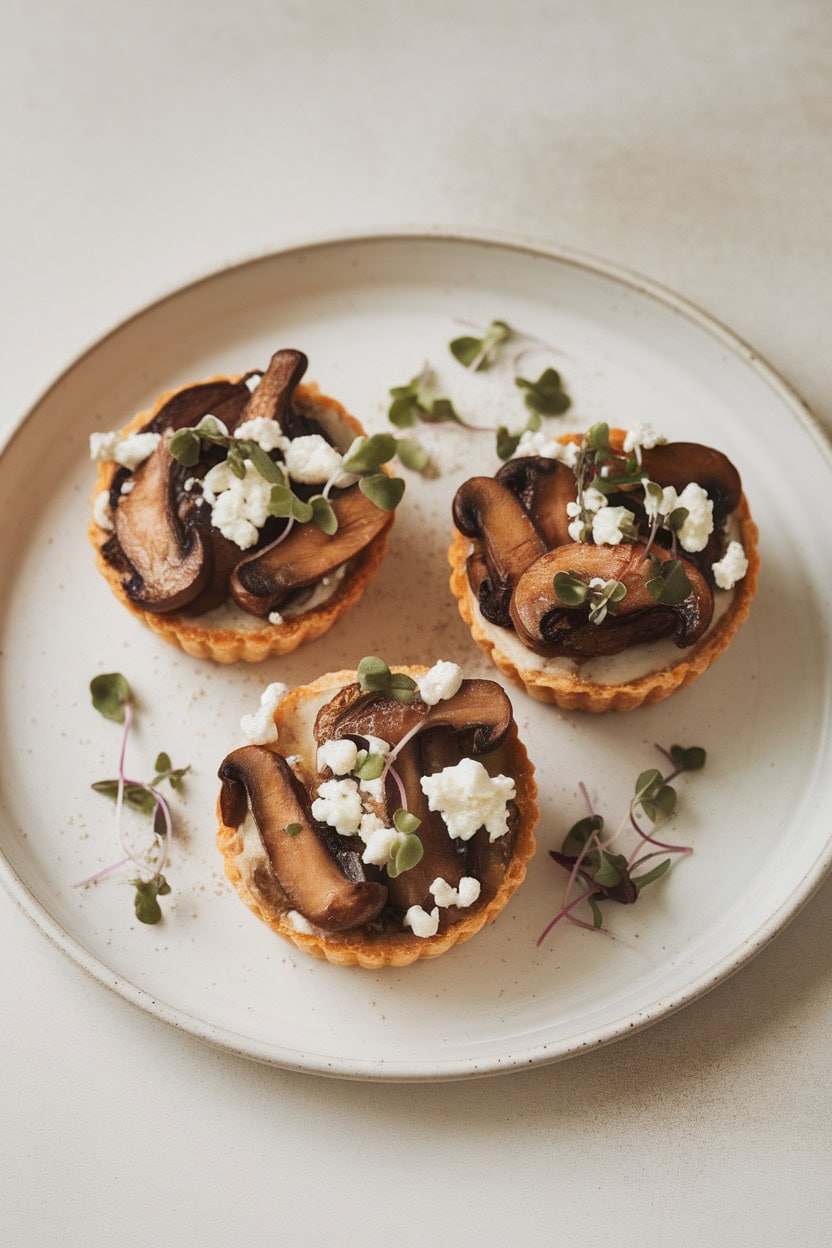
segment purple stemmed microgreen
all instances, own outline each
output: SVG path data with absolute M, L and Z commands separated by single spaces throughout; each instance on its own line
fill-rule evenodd
M 134 905 L 136 916 L 142 923 L 155 924 L 163 917 L 157 898 L 169 894 L 170 886 L 162 873 L 169 856 L 173 830 L 170 808 L 159 786 L 167 781 L 174 790 L 179 788 L 190 767 L 174 768 L 169 755 L 161 751 L 156 758 L 154 778 L 148 783 L 130 778 L 126 773 L 125 765 L 127 744 L 134 717 L 134 703 L 128 682 L 119 672 L 95 676 L 89 684 L 93 705 L 104 717 L 124 725 L 119 757 L 117 778 L 93 783 L 92 789 L 116 801 L 115 831 L 125 857 L 74 885 L 79 888 L 94 883 L 129 863 L 133 864 L 139 873 L 132 882 L 135 888 Z M 124 806 L 153 817 L 153 844 L 141 855 L 135 854 L 125 842 L 122 826 Z
M 641 827 L 636 811 L 651 821 L 653 830 L 673 814 L 676 807 L 676 791 L 669 783 L 684 772 L 701 770 L 705 766 L 706 754 L 703 748 L 673 745 L 669 751 L 657 745 L 658 749 L 672 765 L 667 776 L 654 767 L 639 774 L 626 815 L 615 832 L 605 839 L 601 835 L 604 825 L 603 817 L 595 812 L 585 784 L 579 784 L 589 813 L 569 830 L 560 851 L 550 851 L 550 857 L 568 873 L 561 909 L 550 921 L 536 942 L 539 947 L 561 918 L 577 926 L 602 929 L 603 919 L 599 903 L 605 900 L 634 905 L 644 887 L 662 877 L 670 868 L 671 858 L 665 856 L 660 863 L 638 874 L 632 873 L 663 854 L 689 854 L 693 847 L 662 842 Z M 611 852 L 610 848 L 628 825 L 639 836 L 638 844 L 629 854 Z M 588 902 L 592 916 L 592 925 L 572 913 L 582 900 Z M 571 896 L 579 880 L 585 887 L 578 897 Z M 641 853 L 648 844 L 655 847 L 651 852 Z
M 421 372 L 404 385 L 392 387 L 389 392 L 392 400 L 388 409 L 388 420 L 398 428 L 411 428 L 418 422 L 430 424 L 454 423 L 474 432 L 493 432 L 493 427 L 476 425 L 463 420 L 456 411 L 450 398 L 435 395 L 436 379 L 434 370 L 426 363 Z

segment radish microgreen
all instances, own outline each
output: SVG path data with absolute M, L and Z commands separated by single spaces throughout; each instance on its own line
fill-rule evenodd
M 559 851 L 550 850 L 550 857 L 569 874 L 561 908 L 535 942 L 540 946 L 553 927 L 562 919 L 584 928 L 602 929 L 603 919 L 599 902 L 608 901 L 634 905 L 645 887 L 662 877 L 670 869 L 671 859 L 663 854 L 690 854 L 692 847 L 661 842 L 654 835 L 656 828 L 674 814 L 678 794 L 669 782 L 685 772 L 702 770 L 707 754 L 701 747 L 671 746 L 669 751 L 657 745 L 656 749 L 673 765 L 666 776 L 656 767 L 639 773 L 627 812 L 617 830 L 605 838 L 603 817 L 594 811 L 585 786 L 580 785 L 589 813 L 570 827 Z M 638 842 L 628 854 L 610 848 L 627 826 L 638 835 Z M 573 911 L 584 901 L 590 906 L 591 923 L 579 918 Z M 637 870 L 659 855 L 663 860 L 646 871 Z M 650 833 L 643 830 L 639 816 L 649 819 L 653 826 Z M 571 892 L 579 882 L 585 891 L 573 897 Z
M 504 320 L 493 320 L 481 338 L 470 336 L 461 336 L 449 342 L 449 350 L 456 360 L 470 371 L 487 370 L 498 360 L 501 348 L 515 337 L 515 332 Z
M 571 398 L 563 387 L 562 379 L 558 371 L 550 367 L 544 370 L 536 382 L 518 375 L 515 379 L 515 385 L 524 391 L 524 401 L 530 412 L 539 416 L 563 415 L 571 406 Z
M 380 692 L 401 703 L 411 703 L 416 696 L 418 688 L 415 681 L 404 673 L 393 673 L 385 661 L 375 656 L 365 656 L 358 665 L 357 671 L 359 686 L 362 693 L 373 692 Z

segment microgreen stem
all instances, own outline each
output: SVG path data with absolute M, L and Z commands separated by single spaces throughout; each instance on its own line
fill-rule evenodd
M 633 828 L 642 840 L 656 846 L 665 851 L 676 853 L 692 853 L 692 847 L 671 844 L 663 842 L 643 831 L 635 818 L 634 814 L 631 809 L 629 817 L 630 822 Z M 628 861 L 628 868 L 633 865 L 635 857 L 641 849 L 643 845 L 639 844 L 636 848 Z
M 562 908 L 549 923 L 536 941 L 536 947 L 540 947 L 543 942 L 549 933 L 553 928 L 562 918 L 567 917 L 572 921 L 582 926 L 590 927 L 591 925 L 585 923 L 581 920 L 574 919 L 570 912 L 578 905 L 589 897 L 596 890 L 589 888 L 583 893 L 564 906 Z
M 657 535 L 660 522 L 660 517 L 658 511 L 652 520 L 650 532 L 642 558 L 643 563 L 647 560 Z
M 110 865 L 81 881 L 75 883 L 72 887 L 77 888 L 81 888 L 94 883 L 108 875 L 131 861 L 130 857 L 126 857 Z
M 395 768 L 391 766 L 387 766 L 382 774 L 383 781 L 389 775 L 394 781 L 398 789 L 402 809 L 407 810 L 407 797 L 405 788 L 400 776 Z
M 579 781 L 579 788 L 585 800 L 590 818 L 591 817 L 595 817 L 595 813 L 588 791 L 583 781 Z

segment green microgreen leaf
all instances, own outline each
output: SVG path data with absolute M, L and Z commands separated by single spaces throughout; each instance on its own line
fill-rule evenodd
M 295 822 L 291 822 L 285 826 L 284 830 L 287 836 L 293 838 L 299 835 L 303 831 L 302 824 Z
M 672 745 L 670 751 L 671 757 L 678 771 L 693 771 L 702 769 L 705 765 L 706 759 L 706 751 L 700 747 L 684 747 L 677 745 Z
M 666 527 L 674 533 L 678 533 L 681 529 L 688 517 L 689 513 L 688 509 L 683 507 L 676 507 L 666 518 Z
M 665 605 L 677 605 L 686 600 L 693 591 L 681 560 L 672 559 L 662 562 L 654 562 L 656 574 L 646 582 L 646 589 L 656 601 Z
M 154 766 L 156 772 L 159 773 L 171 771 L 172 766 L 172 762 L 169 755 L 165 752 L 160 752 L 157 756 Z
M 273 484 L 286 484 L 286 476 L 280 467 L 259 444 L 253 441 L 242 441 L 238 444 L 244 457 L 249 459 L 256 470 L 265 480 Z
M 594 896 L 589 896 L 588 901 L 593 918 L 593 924 L 594 928 L 599 929 L 603 926 L 603 916 L 599 904 Z
M 384 511 L 393 511 L 399 504 L 405 491 L 405 482 L 400 478 L 392 478 L 383 473 L 378 473 L 367 477 L 362 477 L 359 483 L 359 489 L 375 506 Z
M 514 332 L 508 324 L 501 320 L 493 320 L 482 337 L 462 336 L 450 341 L 449 348 L 455 359 L 465 367 L 473 371 L 489 369 L 499 357 L 500 348 L 514 337 Z
M 539 416 L 558 415 L 565 413 L 571 405 L 571 400 L 568 394 L 564 391 L 560 374 L 554 368 L 546 368 L 536 382 L 522 377 L 515 378 L 515 384 L 525 391 L 524 400 L 528 409 Z
M 124 803 L 132 809 L 146 815 L 153 815 L 156 808 L 156 799 L 146 786 L 138 784 L 125 784 L 123 794 Z M 119 784 L 118 779 L 94 782 L 91 786 L 93 790 L 116 801 L 117 799 Z
M 313 518 L 313 508 L 311 504 L 295 495 L 287 485 L 276 484 L 272 486 L 268 510 L 269 514 L 279 517 L 291 517 L 299 523 L 305 523 Z
M 403 808 L 399 808 L 394 812 L 393 819 L 393 823 L 396 830 L 404 834 L 411 834 L 416 832 L 421 825 L 420 819 Z
M 553 580 L 553 585 L 556 596 L 565 606 L 576 607 L 585 603 L 589 594 L 589 587 L 585 580 L 577 572 L 557 572 Z
M 497 428 L 496 435 L 496 452 L 499 458 L 503 461 L 509 460 L 516 450 L 520 440 L 521 433 L 511 433 L 506 426 L 501 425 Z
M 342 466 L 345 472 L 355 473 L 376 472 L 381 466 L 394 458 L 397 444 L 394 435 L 385 433 L 380 433 L 365 437 L 357 437 L 345 455 Z
M 177 789 L 181 784 L 183 778 L 190 770 L 190 765 L 180 768 L 174 768 L 168 754 L 163 752 L 158 755 L 155 765 L 156 773 L 151 783 L 155 787 L 165 781 L 169 782 L 172 788 Z
M 388 418 L 393 425 L 399 428 L 410 428 L 421 418 L 422 410 L 417 397 L 409 392 L 395 397 L 388 410 Z M 391 390 L 391 394 L 395 394 L 395 390 Z
M 622 881 L 623 875 L 616 861 L 617 856 L 604 851 L 600 855 L 599 860 L 594 872 L 594 879 L 596 883 L 606 888 L 614 887 Z
M 640 773 L 635 784 L 634 801 L 638 802 L 645 798 L 652 798 L 664 783 L 662 774 L 657 768 L 651 768 Z
M 609 425 L 605 422 L 598 422 L 589 428 L 584 436 L 585 445 L 595 451 L 599 451 L 611 453 L 609 437 Z
M 315 495 L 309 501 L 312 511 L 312 523 L 326 534 L 331 536 L 338 531 L 338 519 L 333 507 L 329 500 L 321 495 Z
M 362 692 L 386 690 L 391 673 L 389 667 L 384 660 L 375 656 L 365 656 L 358 664 L 357 671 L 359 686 Z
M 665 874 L 671 865 L 671 859 L 667 858 L 651 870 L 643 875 L 630 877 L 637 886 L 640 892 L 644 887 L 658 879 Z
M 464 426 L 464 423 L 457 413 L 451 401 L 447 398 L 437 398 L 432 402 L 427 410 L 422 416 L 423 421 L 430 424 L 445 423 L 456 423 Z
M 599 815 L 593 815 L 584 818 L 575 823 L 569 831 L 563 843 L 561 852 L 570 857 L 577 857 L 594 834 L 599 832 L 603 829 L 604 823 L 603 818 Z
M 381 776 L 385 763 L 385 759 L 383 755 L 370 753 L 366 750 L 360 750 L 352 774 L 361 780 L 368 781 L 376 780 Z
M 151 925 L 158 923 L 162 917 L 162 912 L 158 903 L 157 896 L 170 894 L 171 889 L 164 876 L 160 875 L 148 881 L 134 880 L 135 890 L 134 906 L 136 917 L 140 922 Z
M 412 833 L 407 833 L 399 844 L 395 846 L 387 865 L 387 870 L 389 878 L 395 878 L 416 865 L 421 861 L 424 853 L 424 848 L 420 838 Z
M 131 690 L 126 678 L 120 673 L 107 673 L 93 677 L 89 686 L 93 705 L 104 717 L 119 723 L 124 722 L 126 705 L 131 701 Z
M 405 468 L 418 473 L 427 478 L 435 478 L 440 474 L 426 448 L 415 438 L 400 438 L 397 443 L 397 455 L 399 460 Z
M 171 439 L 168 448 L 172 457 L 185 467 L 194 467 L 200 459 L 202 442 L 199 435 L 193 429 L 184 428 L 178 430 Z

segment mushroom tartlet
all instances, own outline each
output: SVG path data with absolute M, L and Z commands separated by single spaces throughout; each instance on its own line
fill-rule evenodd
M 360 596 L 381 565 L 402 483 L 378 471 L 369 478 L 351 464 L 365 431 L 337 401 L 320 393 L 315 384 L 300 385 L 308 360 L 299 350 L 276 352 L 265 373 L 251 372 L 236 378 L 214 378 L 162 396 L 151 411 L 141 413 L 120 433 L 93 433 L 89 443 L 98 467 L 89 532 L 100 570 L 118 599 L 161 637 L 193 655 L 222 662 L 255 661 L 292 650 L 324 633 Z
M 736 468 L 721 452 L 693 443 L 668 443 L 644 423 L 624 432 L 601 423 L 583 433 L 550 439 L 539 433 L 523 435 L 517 454 L 492 478 L 471 478 L 460 487 L 454 501 L 455 536 L 449 552 L 452 590 L 476 641 L 503 673 L 524 686 L 531 697 L 569 709 L 590 711 L 629 710 L 661 700 L 698 677 L 722 654 L 748 614 L 758 575 L 757 534 Z
M 289 693 L 280 685 L 267 688 L 257 715 L 243 718 L 242 727 L 251 743 L 231 752 L 221 764 L 218 843 L 229 879 L 250 909 L 276 932 L 309 954 L 336 964 L 367 967 L 400 966 L 441 954 L 471 937 L 496 918 L 523 879 L 535 847 L 534 830 L 538 816 L 533 768 L 517 735 L 510 702 L 500 686 L 488 680 L 465 680 L 455 663 L 391 670 L 379 659 L 365 659 L 357 670 L 332 673 Z

